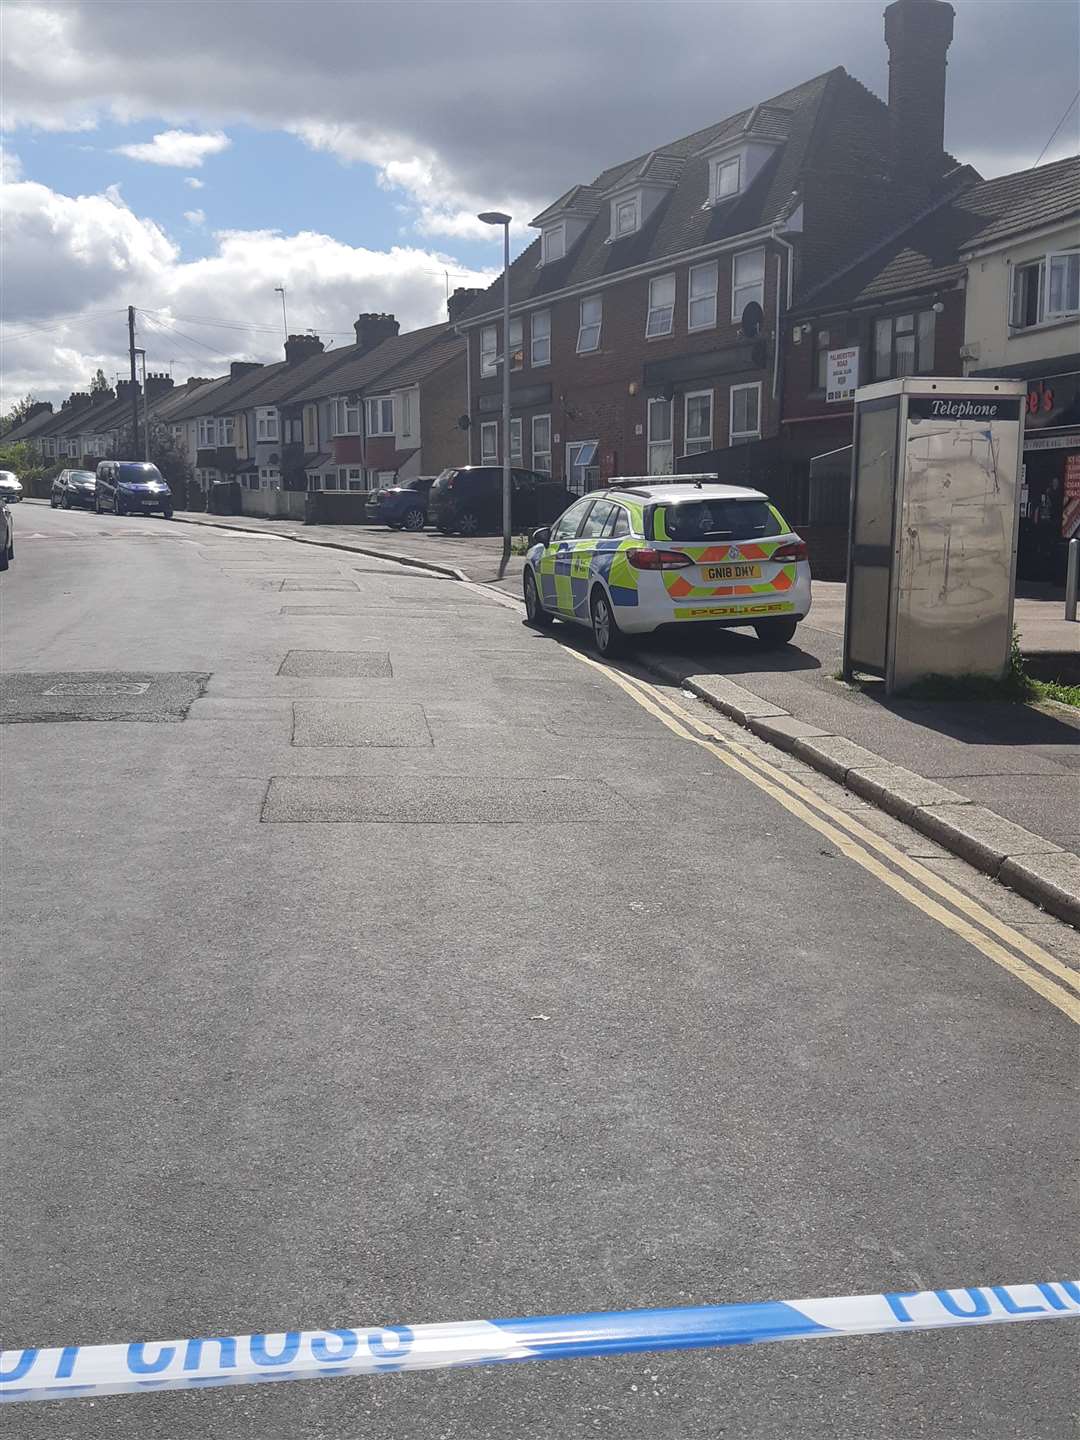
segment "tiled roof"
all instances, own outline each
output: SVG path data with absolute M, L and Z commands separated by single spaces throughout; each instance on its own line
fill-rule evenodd
M 792 195 L 815 141 L 814 122 L 830 89 L 853 83 L 842 69 L 826 73 L 773 98 L 756 110 L 750 109 L 603 172 L 589 187 L 577 187 L 537 218 L 536 223 L 570 205 L 571 200 L 584 190 L 597 199 L 633 178 L 645 165 L 654 164 L 678 180 L 671 194 L 663 199 L 641 230 L 610 245 L 606 215 L 596 219 L 563 260 L 540 267 L 540 240 L 534 241 L 511 266 L 511 302 L 518 305 L 649 261 L 719 241 L 784 219 L 793 206 Z M 752 119 L 771 138 L 781 138 L 786 142 L 762 169 L 746 192 L 719 206 L 703 208 L 709 188 L 709 162 L 703 151 L 725 136 L 738 136 Z M 495 310 L 501 297 L 501 276 L 471 307 L 462 319 L 466 325 Z
M 261 365 L 234 378 L 228 377 L 221 386 L 209 387 L 199 387 L 188 402 L 172 415 L 173 422 L 196 418 L 200 416 L 228 414 L 246 407 L 248 395 L 266 380 L 269 373 L 285 367 L 287 363 L 283 361 L 271 366 Z
M 48 410 L 42 410 L 19 424 L 2 437 L 2 444 L 14 443 L 33 436 L 43 429 L 48 422 L 55 418 L 55 412 Z
M 566 213 L 582 216 L 590 216 L 598 214 L 603 204 L 602 190 L 598 185 L 576 185 L 534 218 L 531 225 L 539 225 Z
M 196 392 L 201 391 L 200 398 L 204 398 L 216 388 L 225 384 L 229 377 L 221 377 L 198 382 L 188 381 L 183 385 L 175 388 L 157 401 L 151 404 L 152 414 L 164 422 L 172 422 L 178 412 L 187 405 Z
M 308 390 L 318 380 L 356 358 L 359 346 L 355 344 L 321 352 L 297 363 L 290 364 L 286 362 L 266 368 L 265 379 L 245 396 L 244 407 L 271 405 L 290 400 Z
M 467 355 L 465 339 L 449 332 L 440 339 L 379 377 L 379 387 L 387 390 L 418 383 L 454 359 L 458 358 L 464 361 Z
M 291 398 L 297 401 L 313 400 L 329 396 L 361 392 L 395 367 L 411 358 L 448 332 L 447 323 L 441 324 L 387 338 L 365 353 L 319 380 Z
M 973 172 L 965 168 L 960 174 L 964 186 L 904 231 L 886 241 L 872 253 L 808 293 L 795 312 L 820 312 L 825 306 L 850 306 L 883 298 L 948 287 L 961 277 L 965 268 L 960 255 L 989 242 L 1080 215 L 1080 157 L 1072 157 L 1053 164 L 986 181 L 972 181 Z

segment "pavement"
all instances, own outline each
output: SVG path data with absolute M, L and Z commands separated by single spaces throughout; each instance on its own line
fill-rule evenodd
M 1074 1269 L 1076 1037 L 1067 991 L 1080 975 L 1076 933 L 809 766 L 768 746 L 684 691 L 588 664 L 572 633 L 533 634 L 502 596 L 372 557 L 177 522 L 49 511 L 20 512 L 16 565 L 3 577 L 4 1051 L 0 1220 L 5 1345 L 48 1345 L 897 1290 L 1067 1277 Z M 14 1407 L 3 1431 L 27 1440 L 294 1440 L 521 1440 L 638 1434 L 651 1440 L 884 1440 L 992 1436 L 1060 1440 L 1074 1421 L 1077 1360 L 1072 1326 L 1021 1324 L 876 1338 L 77 1400 Z M 703 746 L 661 709 L 669 704 L 716 738 Z M 812 798 L 785 800 L 785 779 Z
M 719 636 L 677 635 L 638 651 L 656 674 L 683 685 L 775 745 L 783 747 L 928 834 L 953 852 L 1080 928 L 1080 712 L 1062 705 L 1026 706 L 966 702 L 947 704 L 884 697 L 879 687 L 851 687 L 841 681 L 845 585 L 815 581 L 813 610 L 791 646 L 780 652 L 761 653 L 752 632 L 728 631 Z M 376 527 L 288 525 L 290 536 L 312 543 L 359 548 L 491 586 L 514 598 L 520 595 L 522 560 L 514 556 L 502 582 L 496 577 L 502 541 L 495 537 L 445 537 L 429 531 L 412 534 Z M 1023 650 L 1064 673 L 1068 659 L 1080 658 L 1080 625 L 1064 620 L 1060 595 L 1035 592 L 1017 597 L 1015 613 Z M 278 523 L 227 517 L 231 525 L 279 534 Z

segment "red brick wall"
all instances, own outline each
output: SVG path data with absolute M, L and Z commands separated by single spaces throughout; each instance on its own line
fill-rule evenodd
M 468 436 L 458 425 L 459 418 L 467 413 L 466 372 L 466 357 L 463 353 L 422 381 L 420 399 L 421 473 L 434 475 L 451 465 L 460 465 L 468 462 Z
M 672 336 L 651 339 L 645 337 L 650 277 L 635 277 L 596 292 L 604 300 L 600 351 L 586 355 L 576 354 L 581 296 L 553 301 L 551 309 L 551 364 L 533 369 L 530 362 L 530 312 L 523 316 L 525 368 L 511 376 L 511 388 L 551 383 L 552 402 L 523 409 L 512 405 L 512 413 L 523 418 L 523 464 L 531 465 L 530 420 L 534 414 L 551 413 L 553 438 L 553 474 L 563 479 L 567 443 L 577 440 L 599 440 L 598 457 L 614 451 L 613 473 L 644 473 L 647 459 L 647 399 L 660 394 L 660 387 L 644 385 L 643 374 L 645 363 L 705 352 L 740 343 L 738 322 L 731 319 L 731 254 L 718 257 L 717 324 L 711 329 L 688 331 L 688 262 L 671 265 L 677 282 Z M 767 343 L 767 362 L 764 368 L 676 384 L 673 412 L 674 456 L 683 453 L 684 393 L 713 390 L 713 444 L 728 444 L 730 386 L 737 383 L 762 382 L 761 435 L 775 434 L 780 409 L 772 400 L 772 333 L 775 314 L 776 256 L 787 257 L 780 247 L 767 245 L 763 337 Z M 480 423 L 499 419 L 499 411 L 480 413 L 477 406 L 479 394 L 499 394 L 499 378 L 480 378 L 480 331 L 469 331 L 469 357 L 472 401 L 471 460 L 480 462 Z M 629 395 L 629 384 L 634 383 L 637 393 Z
M 397 467 L 397 444 L 394 435 L 376 437 L 370 437 L 366 440 L 363 451 L 365 465 L 372 470 L 394 471 Z
M 334 438 L 331 442 L 330 447 L 336 463 L 348 465 L 362 465 L 364 461 L 364 441 L 362 436 L 356 435 L 345 435 Z

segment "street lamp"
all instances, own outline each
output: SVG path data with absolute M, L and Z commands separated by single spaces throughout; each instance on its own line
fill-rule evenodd
M 510 310 L 510 263 L 509 230 L 512 217 L 500 212 L 484 212 L 477 215 L 480 221 L 489 225 L 502 225 L 504 230 L 503 319 L 502 392 L 502 448 L 503 452 L 502 515 L 502 554 L 498 579 L 503 578 L 509 560 L 511 547 L 511 472 L 510 449 L 510 344 L 509 330 Z

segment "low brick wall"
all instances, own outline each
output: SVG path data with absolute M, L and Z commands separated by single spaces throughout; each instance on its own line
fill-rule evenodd
M 307 494 L 303 491 L 273 490 L 252 490 L 242 489 L 240 499 L 240 514 L 247 516 L 275 519 L 305 520 Z
M 364 524 L 368 522 L 368 494 L 364 492 L 335 493 L 331 492 L 309 492 L 305 497 L 304 524 Z

